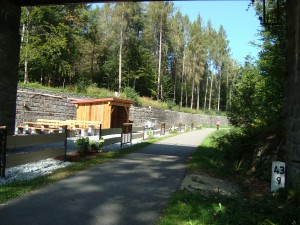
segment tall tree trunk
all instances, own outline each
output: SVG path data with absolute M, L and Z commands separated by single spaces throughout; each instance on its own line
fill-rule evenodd
M 194 97 L 194 84 L 195 82 L 193 77 L 192 84 L 191 97 L 191 107 L 189 108 L 193 109 Z
M 25 53 L 24 70 L 24 83 L 27 83 L 29 79 L 28 70 L 28 52 L 29 36 L 29 27 L 30 23 L 29 12 L 27 8 L 26 9 L 27 20 L 26 23 L 27 23 L 25 28 L 26 32 L 25 43 Z
M 21 43 L 23 43 L 25 34 L 25 27 L 26 27 L 24 22 L 22 26 L 21 39 Z M 22 48 L 22 45 L 19 47 Z
M 185 51 L 184 49 L 183 62 L 182 68 L 181 81 L 181 87 L 180 102 L 180 108 L 182 108 L 183 104 L 183 89 L 184 81 L 185 65 Z
M 93 80 L 93 78 L 95 75 L 94 65 L 95 55 L 95 42 L 93 42 L 93 46 L 91 58 L 91 66 L 90 70 L 91 80 Z
M 184 80 L 185 86 L 185 106 L 186 108 L 189 107 L 188 104 L 187 91 L 187 79 Z
M 123 28 L 121 28 L 120 37 L 119 55 L 119 75 L 118 90 L 119 94 L 121 91 L 122 75 L 122 55 L 123 39 Z
M 208 90 L 209 78 L 207 73 L 206 84 L 205 90 L 204 103 L 204 112 L 206 110 L 207 100 L 207 96 Z
M 232 104 L 232 100 L 231 102 L 232 96 L 232 85 L 229 91 L 229 109 L 227 110 L 231 110 Z
M 185 86 L 185 107 L 189 107 L 188 104 L 187 91 L 187 79 L 184 80 Z
M 211 74 L 210 90 L 209 97 L 209 110 L 208 108 L 209 112 L 211 110 L 211 106 L 212 94 L 213 78 L 213 74 Z
M 133 84 L 133 88 L 135 91 L 136 83 L 136 78 L 134 78 Z
M 43 71 L 41 71 L 40 83 L 43 85 Z M 63 88 L 64 88 L 64 87 L 63 86 Z
M 174 79 L 174 83 L 173 98 L 173 102 L 175 105 L 176 99 L 176 92 L 177 78 L 177 66 L 176 59 L 175 56 L 173 60 L 174 72 L 174 77 L 175 75 Z
M 221 84 L 221 69 L 220 72 L 218 73 L 220 73 L 219 77 L 218 86 L 218 101 L 217 110 L 219 113 L 220 109 L 220 98 Z
M 197 104 L 196 109 L 199 110 L 200 106 L 200 81 L 199 84 L 197 86 Z
M 157 99 L 160 99 L 160 93 L 161 77 L 161 68 L 162 52 L 162 20 L 161 22 L 159 36 L 159 56 L 158 69 L 157 86 Z
M 29 80 L 28 75 L 28 67 L 27 52 L 27 48 L 26 50 L 25 56 L 24 69 L 24 82 L 25 84 L 28 83 L 28 78 Z
M 230 92 L 229 87 L 229 77 L 227 72 L 226 74 L 226 111 L 230 110 L 229 109 L 229 105 L 228 107 L 229 101 L 229 90 Z
M 64 76 L 63 81 L 63 90 L 65 87 L 65 82 L 66 80 Z
M 51 86 L 52 81 L 51 80 L 51 76 L 48 75 L 48 86 Z

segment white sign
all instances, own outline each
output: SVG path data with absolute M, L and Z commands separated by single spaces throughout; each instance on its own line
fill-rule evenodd
M 273 163 L 272 161 L 272 170 L 271 187 L 271 191 L 275 191 L 281 188 L 284 188 L 285 186 L 285 163 L 283 162 L 278 161 L 274 161 Z
M 152 126 L 152 125 L 151 121 L 147 121 L 146 123 L 145 121 L 145 127 L 147 128 L 151 128 Z

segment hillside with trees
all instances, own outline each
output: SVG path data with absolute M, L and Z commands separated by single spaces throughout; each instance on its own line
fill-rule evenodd
M 188 108 L 207 113 L 212 112 L 226 112 L 231 119 L 232 124 L 243 129 L 246 136 L 252 136 L 269 129 L 278 136 L 274 142 L 279 146 L 284 95 L 283 82 L 285 71 L 284 42 L 285 38 L 284 13 L 276 25 L 269 24 L 263 24 L 259 35 L 262 41 L 259 59 L 255 60 L 249 56 L 245 56 L 245 61 L 242 66 L 232 59 L 225 29 L 221 26 L 216 31 L 210 20 L 204 22 L 199 14 L 195 21 L 190 21 L 189 17 L 175 8 L 173 2 L 165 1 L 157 2 L 129 2 L 107 3 L 98 8 L 88 4 L 75 4 L 22 8 L 22 19 L 20 28 L 21 38 L 21 56 L 19 72 L 19 81 L 24 83 L 31 82 L 36 82 L 48 87 L 58 87 L 84 93 L 88 89 L 92 89 L 94 93 L 105 89 L 112 93 L 116 91 L 127 98 L 135 100 L 140 96 L 166 103 L 168 108 Z M 276 11 L 276 4 L 268 3 L 267 8 L 268 14 Z M 263 15 L 261 3 L 256 2 L 257 15 Z M 251 147 L 253 143 L 251 141 L 249 151 L 259 151 Z M 243 147 L 246 153 L 248 149 Z
M 22 7 L 22 19 L 20 28 L 21 38 L 21 57 L 19 71 L 19 81 L 24 83 L 31 82 L 36 82 L 45 86 L 75 89 L 81 91 L 90 86 L 121 92 L 126 88 L 130 88 L 140 95 L 172 104 L 193 109 L 207 111 L 228 111 L 232 106 L 234 87 L 239 76 L 240 66 L 231 58 L 225 29 L 221 25 L 218 30 L 214 29 L 210 21 L 204 22 L 199 14 L 195 21 L 191 22 L 187 15 L 183 15 L 179 10 L 175 8 L 173 2 L 163 1 L 159 2 L 130 2 L 106 3 L 99 7 L 94 7 L 88 4 L 73 4 L 52 6 L 30 7 Z

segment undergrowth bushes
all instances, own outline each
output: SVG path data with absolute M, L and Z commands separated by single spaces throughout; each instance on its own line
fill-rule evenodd
M 237 171 L 242 169 L 254 175 L 267 177 L 269 178 L 271 170 L 269 169 L 272 161 L 278 160 L 282 160 L 283 155 L 281 143 L 281 136 L 279 131 L 279 127 L 250 127 L 246 128 L 234 128 L 229 131 L 223 135 L 215 138 L 217 148 L 225 152 L 226 152 L 226 159 L 233 162 Z
M 139 95 L 133 88 L 129 87 L 125 87 L 121 96 L 124 96 L 125 99 L 135 101 L 135 105 L 139 105 L 140 107 L 141 103 L 141 100 Z
M 76 149 L 78 154 L 82 156 L 84 156 L 88 154 L 89 153 L 93 153 L 102 151 L 102 148 L 104 141 L 102 138 L 100 140 L 96 141 L 90 141 L 88 137 L 79 137 L 74 143 Z

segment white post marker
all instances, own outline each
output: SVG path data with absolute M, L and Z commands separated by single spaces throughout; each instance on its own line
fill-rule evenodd
M 283 162 L 278 161 L 274 161 L 273 163 L 272 161 L 272 171 L 271 186 L 271 190 L 272 192 L 285 187 L 285 163 Z

